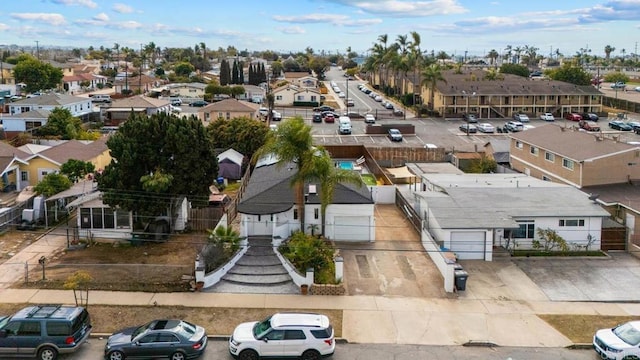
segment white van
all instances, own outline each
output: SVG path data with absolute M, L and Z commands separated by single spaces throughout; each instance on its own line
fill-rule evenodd
M 94 103 L 111 103 L 111 99 L 110 95 L 102 94 L 96 94 L 91 97 L 91 101 Z
M 351 134 L 352 127 L 351 124 L 350 118 L 347 116 L 340 116 L 338 120 L 338 129 L 340 134 Z

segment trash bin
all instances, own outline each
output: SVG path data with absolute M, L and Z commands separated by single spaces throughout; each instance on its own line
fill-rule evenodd
M 454 272 L 455 284 L 457 291 L 465 291 L 466 286 L 466 282 L 468 278 L 468 274 L 466 271 L 462 270 L 455 270 Z

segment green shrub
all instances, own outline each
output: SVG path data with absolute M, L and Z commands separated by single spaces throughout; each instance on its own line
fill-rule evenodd
M 334 249 L 330 243 L 322 239 L 311 236 L 298 231 L 292 234 L 291 238 L 280 247 L 279 252 L 300 272 L 304 274 L 308 268 L 314 269 L 314 282 L 321 284 L 324 283 L 334 283 L 335 274 L 335 266 L 333 261 Z

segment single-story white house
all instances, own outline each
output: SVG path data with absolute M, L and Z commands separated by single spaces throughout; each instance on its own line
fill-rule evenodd
M 242 198 L 238 206 L 241 222 L 240 236 L 269 236 L 287 239 L 292 232 L 300 230 L 300 222 L 297 205 L 295 201 L 295 192 L 291 185 L 291 179 L 297 170 L 294 163 L 282 164 L 274 156 L 267 156 L 258 161 Z M 375 241 L 374 202 L 369 189 L 365 186 L 360 187 L 349 184 L 337 184 L 332 203 L 326 208 L 325 237 L 335 241 Z M 311 233 L 311 228 L 316 226 L 315 234 L 322 228 L 320 209 L 321 205 L 319 194 L 320 183 L 307 182 L 305 186 L 305 233 Z
M 587 247 L 592 250 L 600 249 L 601 230 L 603 220 L 611 215 L 583 192 L 573 187 L 532 178 L 523 174 L 422 174 L 422 188 L 414 193 L 417 213 L 421 214 L 424 230 L 444 249 L 454 252 L 459 259 L 479 259 L 491 261 L 494 246 L 512 249 L 530 249 L 539 238 L 538 229 L 552 229 L 566 241 L 570 248 Z

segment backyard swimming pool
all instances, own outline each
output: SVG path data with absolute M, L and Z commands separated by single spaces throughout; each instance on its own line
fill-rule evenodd
M 338 164 L 339 168 L 343 170 L 353 170 L 354 164 L 353 166 L 353 162 L 349 161 L 339 161 Z

